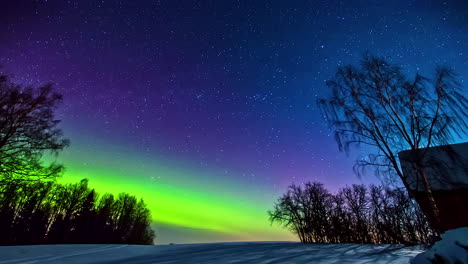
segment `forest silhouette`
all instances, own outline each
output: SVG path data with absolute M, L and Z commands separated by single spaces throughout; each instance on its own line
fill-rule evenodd
M 404 244 L 409 245 L 429 242 L 430 236 L 434 234 L 429 225 L 428 221 L 416 202 L 408 197 L 406 191 L 400 188 L 391 188 L 374 185 L 367 187 L 363 185 L 353 185 L 342 188 L 335 194 L 328 191 L 320 182 L 307 182 L 303 186 L 291 185 L 286 193 L 277 200 L 272 211 L 268 211 L 271 223 L 279 223 L 293 232 L 304 243 L 355 243 L 378 244 Z
M 58 128 L 60 121 L 55 118 L 55 111 L 63 99 L 51 84 L 35 88 L 18 85 L 10 81 L 8 77 L 0 75 L 0 245 L 41 244 L 76 243 L 98 243 L 153 244 L 154 232 L 151 228 L 151 214 L 143 200 L 139 200 L 130 194 L 122 193 L 117 196 L 110 194 L 99 195 L 96 191 L 88 186 L 88 180 L 84 179 L 75 184 L 59 184 L 55 180 L 63 174 L 64 166 L 55 162 L 44 164 L 43 155 L 58 155 L 60 151 L 69 145 L 69 140 L 63 137 L 62 129 Z
M 99 195 L 95 190 L 88 187 L 88 180 L 84 179 L 78 183 L 72 184 L 59 184 L 51 181 L 47 182 L 40 181 L 4 184 L 0 186 L 0 235 L 0 245 L 43 244 L 64 244 L 68 243 L 79 244 L 90 243 L 97 244 L 101 243 L 110 244 L 152 244 L 155 234 L 150 227 L 151 215 L 144 201 L 126 193 L 122 193 L 117 196 L 110 194 Z

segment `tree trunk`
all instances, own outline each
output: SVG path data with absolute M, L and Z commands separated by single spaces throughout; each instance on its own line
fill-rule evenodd
M 420 163 L 416 165 L 418 166 L 417 171 L 420 177 L 423 181 L 423 185 L 427 200 L 428 200 L 430 212 L 427 213 L 431 216 L 427 218 L 429 218 L 429 222 L 432 228 L 439 234 L 443 231 L 441 227 L 440 218 L 440 213 L 436 202 L 428 179 L 426 174 L 424 170 L 424 166 Z

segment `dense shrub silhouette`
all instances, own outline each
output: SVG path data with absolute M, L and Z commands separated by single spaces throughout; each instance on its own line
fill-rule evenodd
M 0 185 L 0 235 L 0 245 L 73 243 L 152 244 L 155 234 L 150 227 L 151 215 L 144 202 L 124 192 L 115 197 L 110 194 L 105 194 L 100 198 L 94 189 L 88 188 L 88 180 L 84 179 L 75 184 L 58 184 L 54 182 L 11 182 Z
M 306 243 L 361 243 L 392 244 L 397 243 L 406 244 L 429 243 L 429 237 L 433 234 L 426 218 L 416 203 L 408 197 L 406 192 L 402 189 L 392 189 L 385 187 L 372 185 L 368 188 L 364 185 L 354 185 L 340 189 L 336 194 L 330 193 L 321 183 L 313 182 L 307 182 L 303 186 L 291 185 L 286 193 L 277 200 L 272 211 L 268 211 L 271 223 L 276 222 L 281 224 L 297 235 L 301 242 Z

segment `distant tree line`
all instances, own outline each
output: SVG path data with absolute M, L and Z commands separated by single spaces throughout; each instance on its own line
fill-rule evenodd
M 354 185 L 340 189 L 336 194 L 330 193 L 321 183 L 309 182 L 303 186 L 291 185 L 286 193 L 277 200 L 272 211 L 268 211 L 271 223 L 277 222 L 289 229 L 298 236 L 301 242 L 306 243 L 361 243 L 384 244 L 410 244 L 427 243 L 433 233 L 425 216 L 418 206 L 418 204 L 408 197 L 407 193 L 402 189 L 393 189 L 385 187 L 372 185 L 368 187 L 364 185 Z
M 98 195 L 95 190 L 88 187 L 88 181 L 85 179 L 75 184 L 58 184 L 54 182 L 48 182 L 36 181 L 19 183 L 15 182 L 0 185 L 0 245 L 41 244 L 83 243 L 130 244 L 152 244 L 155 234 L 150 227 L 151 215 L 144 202 L 124 192 L 115 197 L 110 194 Z

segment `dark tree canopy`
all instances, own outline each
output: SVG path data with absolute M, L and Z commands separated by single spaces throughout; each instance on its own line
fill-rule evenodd
M 52 178 L 60 174 L 64 170 L 62 165 L 53 163 L 45 166 L 41 160 L 44 153 L 49 151 L 53 154 L 57 154 L 62 149 L 69 144 L 68 140 L 63 138 L 62 132 L 57 126 L 60 121 L 55 118 L 54 111 L 58 105 L 62 100 L 62 96 L 54 90 L 51 85 L 47 85 L 37 88 L 19 86 L 10 82 L 6 76 L 0 76 L 0 176 L 1 182 L 10 181 L 43 179 L 46 178 Z
M 318 101 L 325 117 L 335 131 L 335 137 L 340 150 L 349 151 L 352 145 L 367 145 L 371 151 L 369 155 L 358 160 L 355 168 L 358 174 L 367 166 L 371 165 L 379 172 L 385 172 L 391 175 L 397 175 L 409 192 L 407 175 L 404 175 L 399 164 L 398 153 L 404 150 L 410 150 L 418 158 L 412 162 L 418 166 L 417 173 L 431 203 L 432 209 L 429 213 L 432 220 L 437 221 L 438 213 L 432 194 L 431 187 L 423 169 L 425 149 L 434 146 L 448 144 L 456 137 L 467 133 L 468 105 L 468 99 L 463 95 L 461 86 L 453 70 L 446 67 L 437 67 L 434 77 L 430 78 L 417 74 L 413 78 L 409 78 L 398 65 L 392 64 L 382 58 L 367 55 L 362 59 L 360 67 L 350 66 L 339 67 L 333 79 L 326 83 L 331 90 L 331 95 L 327 98 Z

